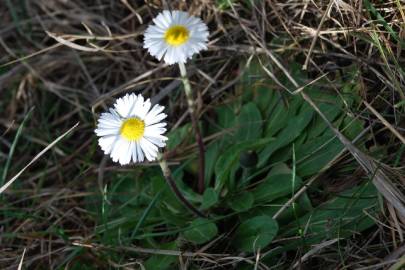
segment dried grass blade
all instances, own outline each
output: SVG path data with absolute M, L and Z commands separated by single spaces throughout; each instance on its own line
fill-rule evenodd
M 78 123 L 75 124 L 75 125 L 56 139 L 46 147 L 31 160 L 23 169 L 19 171 L 16 175 L 0 188 L 0 194 L 2 194 L 18 177 L 29 167 L 36 161 L 44 154 L 54 146 L 62 139 L 72 131 L 80 124 Z
M 367 174 L 369 175 L 377 189 L 389 203 L 391 203 L 402 219 L 405 219 L 405 196 L 393 185 L 391 181 L 382 171 L 373 159 L 362 152 L 347 139 L 340 131 L 336 129 L 319 108 L 306 93 L 302 89 L 301 95 L 308 104 L 316 111 L 345 147 L 353 156 Z M 299 89 L 299 85 L 280 62 L 274 57 L 268 49 L 266 52 L 271 59 L 283 72 L 295 87 Z
M 95 52 L 100 51 L 100 49 L 98 48 L 92 48 L 79 45 L 72 42 L 68 40 L 58 37 L 51 33 L 47 31 L 46 32 L 48 35 L 49 36 L 54 39 L 60 43 L 73 49 L 80 50 L 80 51 Z
M 364 101 L 363 102 L 370 111 L 386 126 L 401 142 L 405 144 L 405 139 L 390 123 L 377 111 L 368 103 L 368 102 Z
M 25 247 L 20 261 L 18 266 L 18 270 L 21 270 L 22 268 L 23 263 L 25 254 L 26 253 L 26 249 Z
M 372 180 L 373 183 L 386 200 L 393 205 L 393 207 L 397 210 L 401 217 L 405 218 L 405 198 L 403 194 L 395 187 L 389 179 L 384 173 L 373 159 L 365 154 L 361 151 L 355 146 L 338 130 L 333 126 L 323 113 L 313 101 L 310 97 L 303 92 L 300 93 L 303 97 L 314 109 L 323 119 L 345 147 L 353 156 L 360 165 L 366 172 Z

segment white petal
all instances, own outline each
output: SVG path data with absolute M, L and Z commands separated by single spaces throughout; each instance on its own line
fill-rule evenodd
M 119 134 L 119 129 L 115 128 L 99 128 L 95 130 L 96 135 L 100 137 L 104 136 L 108 136 L 117 135 Z
M 126 94 L 124 97 L 117 99 L 115 104 L 114 105 L 115 109 L 118 113 L 120 116 L 125 118 L 129 116 L 131 108 L 131 107 L 134 103 L 136 100 L 136 95 L 134 94 L 128 95 L 130 94 Z
M 142 111 L 144 102 L 144 98 L 143 96 L 139 94 L 137 98 L 136 103 L 132 104 L 131 108 L 131 112 L 130 114 L 131 116 L 135 116 L 141 119 L 143 119 L 140 116 L 140 112 Z
M 113 146 L 119 138 L 118 136 L 107 136 L 99 138 L 98 142 L 101 148 L 105 154 L 110 154 L 111 150 Z
M 118 162 L 120 157 L 121 156 L 123 151 L 122 151 L 124 147 L 124 143 L 126 143 L 121 139 L 116 139 L 112 145 L 112 147 L 110 155 L 112 159 L 114 162 Z
M 132 151 L 134 143 L 132 142 L 126 142 L 122 144 L 124 145 L 121 150 L 122 152 L 119 158 L 119 162 L 121 165 L 125 165 L 130 163 L 132 155 Z
M 159 121 L 155 121 L 155 120 L 159 114 L 163 111 L 165 107 L 157 104 L 155 105 L 154 105 L 150 112 L 145 115 L 144 121 L 146 125 L 147 126 L 151 125 L 158 122 Z M 165 114 L 164 114 L 164 115 L 168 116 Z
M 162 128 L 167 126 L 167 123 L 166 122 L 163 122 L 159 123 L 150 125 L 146 125 L 147 127 L 152 128 Z
M 169 11 L 169 10 L 165 10 L 160 14 L 162 15 L 161 19 L 163 24 L 166 29 L 173 23 L 173 17 L 172 12 Z
M 146 139 L 144 138 L 142 138 L 140 142 L 140 145 L 142 149 L 145 154 L 146 158 L 150 161 L 152 161 L 156 159 L 157 154 L 158 150 L 157 146 L 154 145 Z
M 167 115 L 163 113 L 160 114 L 156 116 L 151 120 L 150 119 L 147 123 L 147 125 L 151 125 L 159 122 L 167 117 Z M 146 121 L 145 122 L 146 124 Z
M 98 121 L 99 126 L 101 124 L 107 126 L 112 126 L 117 127 L 121 125 L 121 120 L 115 115 L 117 114 L 109 113 L 102 113 Z
M 166 54 L 164 56 L 164 60 L 167 64 L 171 65 L 177 62 L 175 62 L 174 48 L 170 46 L 167 49 Z
M 144 132 L 144 136 L 149 136 L 160 135 L 166 132 L 166 128 L 150 127 L 146 127 Z
M 146 115 L 150 109 L 152 104 L 151 103 L 150 99 L 148 99 L 142 104 L 142 108 L 139 110 L 138 114 L 140 119 L 143 120 L 145 119 Z
M 154 137 L 145 136 L 145 138 L 155 145 L 157 145 L 159 147 L 164 147 L 166 145 L 165 141 L 158 138 Z
M 136 150 L 137 156 L 138 156 L 138 160 L 141 162 L 145 161 L 144 160 L 144 155 L 143 153 L 139 142 L 136 142 L 136 149 L 135 148 L 134 151 Z

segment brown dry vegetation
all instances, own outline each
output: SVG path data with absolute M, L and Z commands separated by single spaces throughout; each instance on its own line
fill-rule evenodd
M 96 222 L 84 205 L 89 196 L 102 193 L 104 186 L 112 181 L 112 173 L 127 172 L 132 168 L 116 166 L 102 155 L 93 132 L 97 116 L 113 99 L 129 91 L 140 91 L 167 106 L 170 128 L 175 128 L 188 121 L 186 99 L 177 89 L 180 84 L 177 68 L 165 66 L 149 56 L 142 47 L 143 31 L 157 13 L 165 8 L 186 10 L 200 17 L 208 24 L 210 31 L 209 49 L 198 56 L 189 68 L 201 118 L 210 119 L 212 108 L 236 95 L 234 87 L 241 73 L 240 61 L 254 55 L 271 61 L 274 54 L 286 69 L 293 60 L 309 71 L 312 81 L 325 75 L 338 96 L 342 86 L 333 84 L 334 77 L 342 74 L 345 67 L 352 66 L 360 73 L 358 84 L 363 101 L 357 108 L 348 108 L 348 112 L 366 121 L 368 153 L 380 161 L 385 173 L 381 185 L 392 187 L 394 194 L 382 194 L 381 199 L 385 202 L 379 219 L 373 228 L 353 237 L 342 247 L 321 243 L 305 255 L 301 251 L 285 253 L 278 266 L 260 264 L 260 257 L 243 254 L 229 254 L 225 245 L 211 249 L 207 246 L 200 250 L 189 247 L 186 252 L 204 252 L 209 255 L 187 254 L 180 258 L 180 269 L 187 269 L 191 261 L 205 269 L 231 269 L 238 260 L 249 260 L 259 269 L 273 269 L 295 267 L 303 269 L 390 269 L 394 269 L 404 253 L 404 195 L 404 143 L 405 73 L 402 69 L 405 60 L 404 49 L 405 2 L 400 0 L 384 1 L 370 0 L 380 17 L 373 13 L 365 1 L 355 0 L 307 1 L 291 0 L 235 1 L 228 7 L 220 7 L 228 1 L 179 1 L 35 0 L 3 0 L 0 4 L 0 160 L 5 183 L 20 171 L 43 149 L 78 122 L 77 127 L 34 163 L 0 195 L 0 268 L 16 269 L 21 260 L 25 269 L 68 269 L 76 261 L 86 262 L 96 269 L 139 269 L 143 259 L 157 250 L 141 250 L 131 245 L 108 246 L 101 241 L 95 229 Z M 354 175 L 332 173 L 353 160 L 351 151 L 333 164 L 332 169 L 316 179 L 330 192 L 340 192 L 368 173 L 360 166 Z M 175 162 L 183 160 L 196 151 L 195 144 L 178 150 L 169 157 Z M 11 159 L 9 155 L 19 127 L 29 112 L 29 119 L 24 126 Z M 112 249 L 123 256 L 116 262 L 104 256 Z M 86 246 L 86 251 L 76 256 L 73 252 L 76 243 Z M 277 67 L 271 71 L 276 78 L 282 72 Z M 276 38 L 284 42 L 271 43 Z

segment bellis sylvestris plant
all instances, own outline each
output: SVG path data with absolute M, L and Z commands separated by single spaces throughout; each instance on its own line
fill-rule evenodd
M 153 21 L 156 25 L 150 25 L 147 29 L 144 35 L 144 48 L 148 49 L 150 54 L 160 60 L 163 58 L 167 64 L 184 63 L 195 54 L 203 50 L 207 49 L 207 42 L 209 33 L 206 24 L 199 18 L 192 16 L 185 12 L 179 11 L 171 11 L 165 10 L 156 17 Z
M 166 122 L 160 122 L 168 116 L 163 112 L 164 107 L 157 104 L 153 106 L 148 98 L 146 101 L 142 95 L 128 94 L 123 97 L 116 100 L 114 107 L 109 109 L 109 112 L 102 113 L 99 119 L 95 132 L 99 139 L 99 144 L 104 153 L 111 156 L 113 162 L 118 162 L 122 165 L 129 164 L 132 160 L 134 163 L 139 162 L 143 162 L 145 158 L 149 161 L 155 160 L 158 154 L 158 147 L 165 147 L 167 138 L 163 135 L 166 131 Z
M 150 25 L 146 30 L 144 36 L 144 48 L 147 48 L 150 54 L 159 60 L 163 59 L 169 65 L 177 63 L 179 67 L 181 77 L 184 87 L 190 114 L 194 129 L 199 149 L 199 164 L 201 172 L 203 172 L 205 167 L 204 146 L 202 137 L 198 127 L 198 120 L 194 114 L 195 108 L 190 81 L 189 81 L 185 64 L 187 60 L 200 51 L 207 48 L 207 43 L 209 34 L 207 25 L 199 18 L 192 16 L 185 12 L 179 11 L 171 11 L 165 10 L 156 17 L 153 21 L 156 25 Z M 205 180 L 204 179 L 204 173 L 200 173 L 199 178 L 198 190 L 202 194 L 204 191 Z

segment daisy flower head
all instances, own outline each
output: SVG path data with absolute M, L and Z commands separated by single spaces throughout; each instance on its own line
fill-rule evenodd
M 144 36 L 144 48 L 147 48 L 150 54 L 160 60 L 163 58 L 167 64 L 184 63 L 196 53 L 207 48 L 207 42 L 209 33 L 207 25 L 199 18 L 192 16 L 185 12 L 181 11 L 171 11 L 165 10 L 152 20 L 156 25 L 150 25 L 146 30 Z
M 107 112 L 102 113 L 98 121 L 95 133 L 99 138 L 98 142 L 105 154 L 110 155 L 114 162 L 118 162 L 122 165 L 129 164 L 132 160 L 134 163 L 139 162 L 143 162 L 145 158 L 149 161 L 155 160 L 158 153 L 158 147 L 164 147 L 168 138 L 162 135 L 166 132 L 166 122 L 162 122 L 167 116 L 163 111 L 164 107 L 157 104 L 152 107 L 150 99 L 145 100 L 141 94 L 137 95 L 132 93 L 117 99 L 113 107 Z

